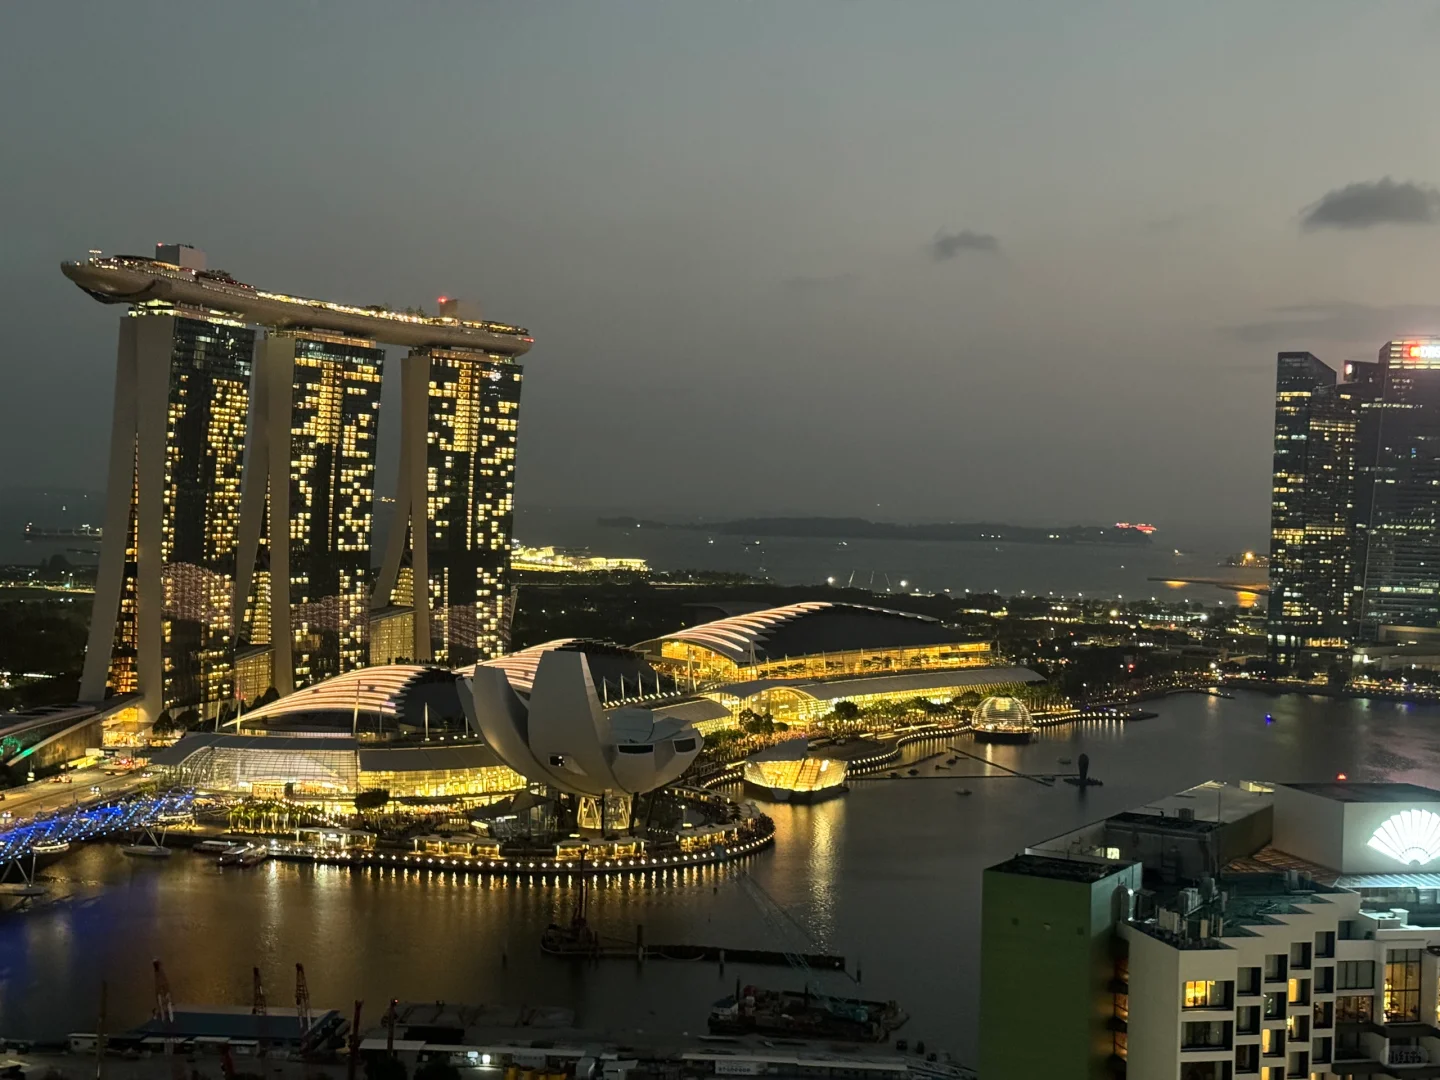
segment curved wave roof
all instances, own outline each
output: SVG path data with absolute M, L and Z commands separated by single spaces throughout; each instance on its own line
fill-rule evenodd
M 679 641 L 707 648 L 741 665 L 823 653 L 947 644 L 961 640 L 959 632 L 931 617 L 870 606 L 817 601 L 810 601 L 729 617 L 665 635 L 656 641 Z
M 498 667 L 504 671 L 512 687 L 519 692 L 528 694 L 532 689 L 536 670 L 542 655 L 549 651 L 579 642 L 578 638 L 561 638 L 531 646 L 521 650 L 483 661 L 462 671 L 462 675 L 473 676 L 475 666 Z
M 398 715 L 400 699 L 407 687 L 429 669 L 421 665 L 393 664 L 359 669 L 336 676 L 304 688 L 259 708 L 244 713 L 240 719 L 243 726 L 258 720 L 319 712 L 349 712 L 357 709 L 362 714 L 390 717 Z

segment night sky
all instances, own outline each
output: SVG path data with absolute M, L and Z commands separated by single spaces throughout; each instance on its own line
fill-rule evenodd
M 226 3 L 48 1 L 0 4 L 0 457 L 11 483 L 102 488 L 118 310 L 93 303 L 59 275 L 58 262 L 89 250 L 148 253 L 156 241 L 192 242 L 241 281 L 355 303 L 428 304 L 444 292 L 535 332 L 521 417 L 519 504 L 646 513 L 835 513 L 903 520 L 986 518 L 1028 523 L 1154 520 L 1175 537 L 1198 533 L 1258 541 L 1267 526 L 1274 351 L 1307 347 L 1336 366 L 1404 333 L 1440 332 L 1437 94 L 1440 6 L 1415 3 L 967 3 L 960 0 L 531 0 L 489 4 L 353 0 Z

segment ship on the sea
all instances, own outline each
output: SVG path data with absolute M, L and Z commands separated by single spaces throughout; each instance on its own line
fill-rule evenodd
M 976 710 L 971 720 L 973 735 L 977 742 L 996 743 L 1028 743 L 1038 730 L 1027 707 L 1016 698 L 1005 696 L 993 696 L 984 700 Z

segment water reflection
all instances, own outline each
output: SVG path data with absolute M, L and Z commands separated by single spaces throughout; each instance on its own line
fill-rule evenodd
M 1440 784 L 1440 707 L 1240 694 L 1233 700 L 1192 695 L 1168 699 L 1158 718 L 1129 724 L 1105 720 L 1046 730 L 1029 746 L 959 744 L 984 760 L 961 757 L 937 782 L 933 762 L 917 764 L 921 777 L 903 775 L 927 750 L 914 748 L 898 779 L 858 782 L 847 795 L 812 806 L 774 806 L 776 847 L 740 864 L 611 876 L 594 888 L 589 917 L 602 933 L 631 942 L 642 924 L 646 940 L 767 948 L 797 947 L 764 919 L 738 879 L 748 872 L 789 916 L 807 928 L 816 949 L 863 961 L 864 996 L 899 999 L 914 1017 L 906 1035 L 974 1057 L 981 870 L 1034 842 L 1209 778 L 1324 779 L 1344 770 L 1352 779 Z M 538 936 L 548 922 L 570 918 L 577 884 L 563 874 L 535 882 L 389 867 L 361 871 L 272 862 L 250 871 L 219 870 L 207 860 L 183 854 L 156 866 L 99 846 L 80 849 L 47 871 L 58 900 L 32 913 L 0 915 L 0 1033 L 52 1035 L 93 1027 L 101 977 L 109 980 L 113 1024 L 133 1024 L 149 1015 L 151 958 L 164 959 L 177 1001 L 243 1004 L 249 1000 L 251 966 L 260 965 L 273 1000 L 289 998 L 296 961 L 304 964 L 315 1003 L 347 1010 L 356 996 L 374 1004 L 392 998 L 569 1004 L 594 1025 L 701 1032 L 710 1001 L 728 991 L 737 976 L 756 982 L 787 982 L 782 969 L 658 962 L 569 962 L 539 955 Z M 1018 778 L 990 765 L 1034 773 L 1067 772 L 1082 751 L 1105 786 L 1085 791 Z M 844 976 L 830 976 L 828 986 L 854 988 Z M 957 799 L 957 784 L 974 793 Z

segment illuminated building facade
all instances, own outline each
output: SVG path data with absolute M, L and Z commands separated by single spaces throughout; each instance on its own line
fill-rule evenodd
M 508 574 L 513 512 L 513 481 L 522 370 L 512 357 L 478 350 L 430 348 L 412 350 L 403 363 L 401 456 L 395 520 L 375 596 L 376 607 L 410 604 L 414 610 L 412 659 L 464 666 L 499 654 L 507 648 L 509 623 Z
M 204 253 L 185 245 L 160 245 L 155 257 L 98 255 L 60 265 L 65 276 L 98 302 L 132 306 L 120 330 L 105 535 L 80 698 L 90 704 L 118 694 L 126 699 L 126 721 L 144 729 L 166 711 L 196 709 L 207 718 L 252 695 L 268 671 L 280 693 L 370 663 L 370 609 L 383 594 L 389 655 L 404 617 L 386 606 L 413 608 L 408 657 L 471 660 L 503 646 L 510 608 L 505 594 L 521 357 L 534 341 L 522 327 L 462 316 L 448 300 L 437 317 L 343 304 L 257 289 L 205 264 Z M 404 551 L 412 515 L 421 540 L 414 558 L 394 559 L 379 590 L 369 568 L 374 522 L 374 479 L 382 344 L 411 348 L 401 489 L 416 479 L 397 531 Z M 257 325 L 269 329 L 255 385 L 254 438 L 241 489 L 251 403 Z M 239 684 L 235 672 L 237 649 L 246 667 Z
M 1321 671 L 1347 646 L 1352 635 L 1356 455 L 1361 392 L 1358 384 L 1338 383 L 1335 371 L 1308 352 L 1279 353 L 1277 364 L 1270 567 L 1271 590 L 1267 633 L 1271 658 L 1278 672 Z
M 234 696 L 233 611 L 240 517 L 242 457 L 246 441 L 255 332 L 220 313 L 142 301 L 120 323 L 105 527 L 109 542 L 103 546 L 80 696 L 83 701 L 98 702 L 110 695 L 137 695 L 140 722 L 151 723 L 167 710 L 212 716 Z
M 1209 783 L 1036 843 L 984 872 L 981 926 L 980 1076 L 1203 1078 L 1340 1080 L 1355 1077 L 1423 1075 L 1440 1070 L 1440 975 L 1432 867 L 1440 853 L 1440 791 L 1401 783 Z M 1012 1004 L 1039 972 L 1054 996 L 1045 1039 L 1032 1039 Z
M 732 680 L 827 678 L 906 671 L 983 666 L 990 662 L 990 642 L 956 640 L 955 632 L 931 617 L 858 605 L 815 601 L 738 614 L 689 628 L 638 645 L 658 668 L 684 683 L 696 685 Z
M 383 350 L 373 340 L 317 331 L 275 331 L 261 343 L 255 381 L 257 429 L 247 470 L 241 593 L 249 598 L 248 644 L 272 646 L 274 687 L 281 694 L 368 664 L 374 488 Z M 252 588 L 247 571 L 253 566 L 256 579 Z
M 1415 338 L 1389 342 L 1380 350 L 1377 405 L 1366 411 L 1362 427 L 1363 454 L 1358 487 L 1358 639 L 1369 644 L 1380 640 L 1386 627 L 1434 630 L 1440 627 L 1440 338 Z
M 785 740 L 750 756 L 743 765 L 744 784 L 765 796 L 781 802 L 810 803 L 845 792 L 846 760 L 809 754 L 807 738 Z

